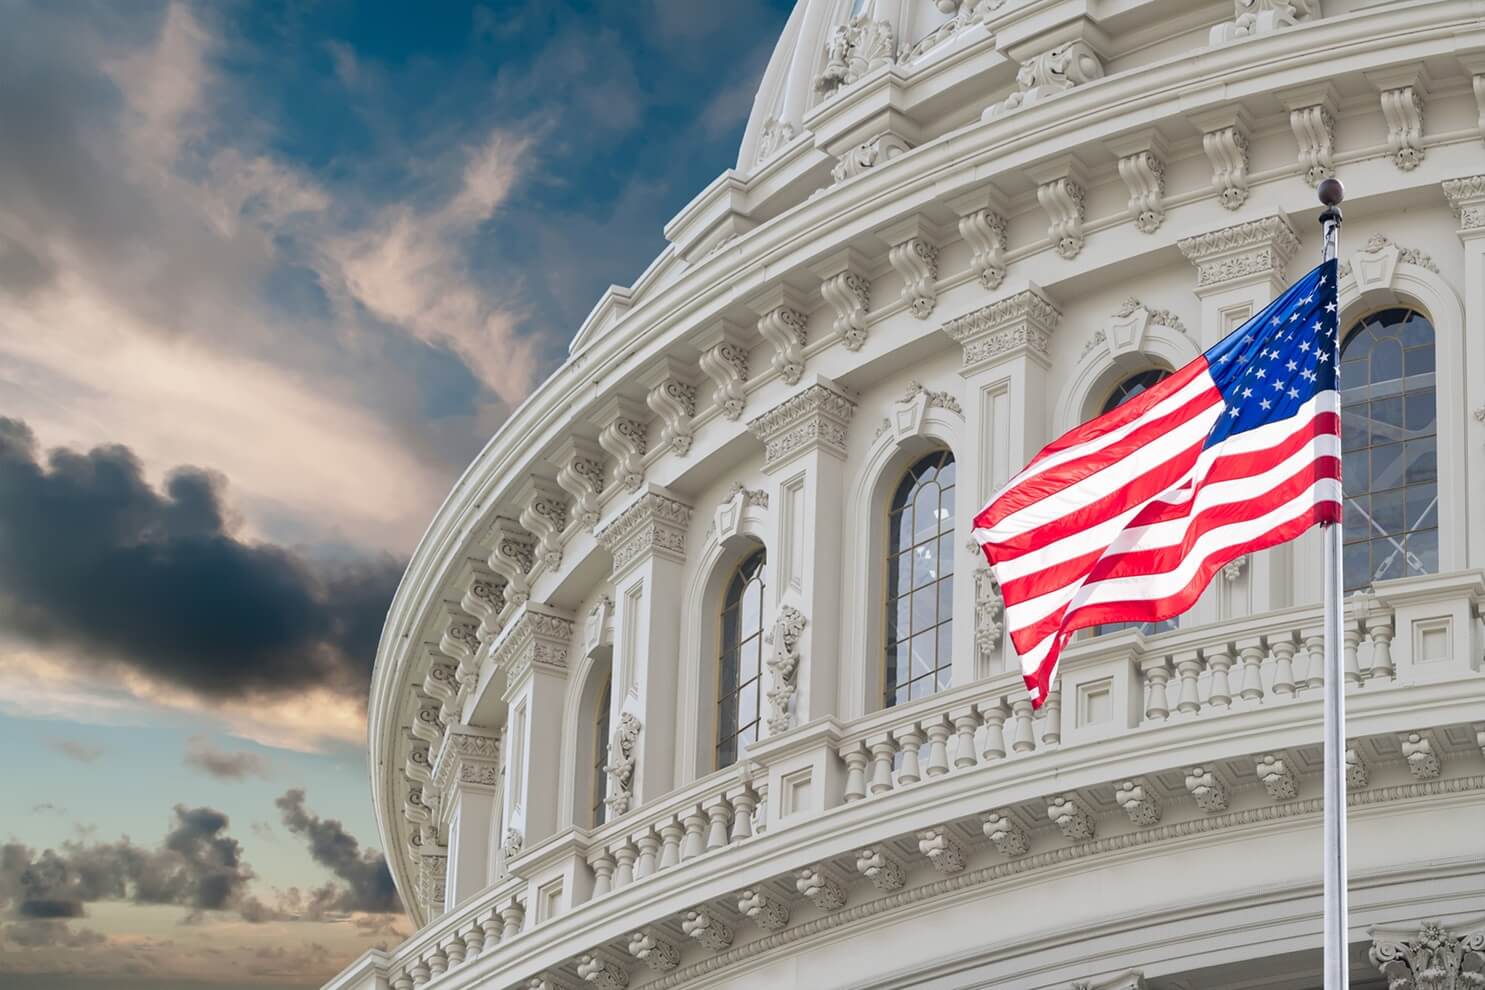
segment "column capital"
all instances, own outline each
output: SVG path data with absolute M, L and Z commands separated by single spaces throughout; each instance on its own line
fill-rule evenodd
M 1436 987 L 1440 990 L 1460 990 L 1477 984 L 1459 978 L 1485 969 L 1485 915 L 1448 928 L 1435 921 L 1425 921 L 1419 926 L 1373 926 L 1368 932 L 1372 939 L 1368 958 L 1389 981 L 1389 986 L 1407 987 L 1420 986 Z
M 1030 283 L 1029 288 L 950 321 L 940 329 L 961 345 L 963 352 L 961 375 L 969 375 L 1016 356 L 1029 356 L 1046 366 L 1051 335 L 1060 321 L 1061 313 L 1039 286 Z
M 492 788 L 496 785 L 499 771 L 500 755 L 500 742 L 497 734 L 456 722 L 449 726 L 433 762 L 432 775 L 435 785 L 442 791 L 447 791 L 449 787 L 468 784 Z
M 647 556 L 656 555 L 678 562 L 684 561 L 686 533 L 691 520 L 692 507 L 679 501 L 665 489 L 652 485 L 598 533 L 598 541 L 613 556 L 613 574 L 616 578 L 644 560 Z
M 764 471 L 770 473 L 798 455 L 818 449 L 844 459 L 847 453 L 847 429 L 857 405 L 840 386 L 830 379 L 817 375 L 806 387 L 748 423 L 748 430 L 765 445 Z
M 534 666 L 565 675 L 568 665 L 568 654 L 574 628 L 573 618 L 569 613 L 544 604 L 527 601 L 513 616 L 494 648 L 493 659 L 495 667 L 506 671 L 507 696 L 520 683 Z
M 1442 189 L 1459 222 L 1459 235 L 1462 240 L 1471 240 L 1485 236 L 1485 174 L 1446 180 L 1442 184 Z
M 1285 282 L 1287 265 L 1299 249 L 1300 241 L 1287 215 L 1279 213 L 1179 240 L 1178 247 L 1198 269 L 1197 295 L 1201 295 L 1267 280 L 1279 288 Z

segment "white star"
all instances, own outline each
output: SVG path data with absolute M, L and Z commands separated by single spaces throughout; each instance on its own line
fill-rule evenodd
M 1244 398 L 1250 397 L 1252 393 L 1252 388 L 1244 388 L 1242 393 Z
M 1233 418 L 1239 417 L 1239 410 L 1235 407 L 1228 409 L 1228 415 Z
M 1281 322 L 1280 317 L 1276 316 L 1272 318 L 1271 323 L 1274 326 L 1279 326 Z
M 1313 329 L 1318 333 L 1323 332 L 1325 328 L 1323 326 L 1321 322 L 1317 320 L 1313 325 Z
M 1263 368 L 1258 368 L 1256 374 L 1257 379 L 1262 379 L 1266 377 L 1266 372 Z
M 1280 390 L 1284 388 L 1284 385 L 1282 381 L 1276 378 L 1272 383 L 1275 390 Z
M 1288 361 L 1286 366 L 1288 370 L 1292 372 L 1298 369 L 1297 363 L 1293 360 Z
M 1296 312 L 1291 314 L 1290 318 L 1290 322 L 1294 322 L 1298 320 L 1299 314 Z
M 1296 389 L 1291 387 L 1287 393 L 1290 398 L 1299 398 L 1299 393 Z
M 1304 352 L 1308 352 L 1310 350 L 1311 346 L 1308 341 L 1305 341 L 1300 344 L 1300 350 Z
M 1308 381 L 1313 381 L 1316 376 L 1311 370 L 1307 369 L 1302 372 L 1302 376 Z
M 1337 308 L 1335 301 L 1330 301 L 1325 308 L 1326 312 L 1335 312 Z
M 1324 286 L 1327 281 L 1326 277 L 1322 276 L 1318 283 L 1318 286 Z
M 1271 403 L 1266 399 L 1260 400 L 1260 405 L 1262 409 L 1267 410 L 1271 407 Z
M 1225 364 L 1229 359 L 1230 355 L 1225 353 L 1218 358 L 1218 364 Z
M 1255 338 L 1252 334 L 1248 334 L 1243 337 L 1242 340 L 1243 343 L 1249 343 L 1253 342 Z
M 1304 297 L 1301 301 L 1301 305 L 1306 305 L 1310 304 L 1313 300 L 1314 297 L 1312 293 L 1311 295 Z
M 1322 351 L 1319 355 L 1319 361 L 1322 363 L 1328 362 L 1330 358 L 1329 353 Z

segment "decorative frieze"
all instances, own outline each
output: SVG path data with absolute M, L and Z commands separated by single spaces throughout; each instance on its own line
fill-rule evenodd
M 901 136 L 889 131 L 851 148 L 839 157 L 831 172 L 833 184 L 839 184 L 870 170 L 885 164 L 910 150 L 913 146 Z
M 418 859 L 419 872 L 418 877 L 418 896 L 423 906 L 425 918 L 435 918 L 443 914 L 446 895 L 447 856 L 446 847 L 436 846 L 432 850 L 426 849 L 420 852 Z
M 847 453 L 847 429 L 855 409 L 855 402 L 830 380 L 821 377 L 798 393 L 748 423 L 748 430 L 765 445 L 765 471 L 770 471 L 798 454 L 817 449 L 827 451 L 844 460 Z
M 1017 75 L 1017 89 L 1002 101 L 991 106 L 983 114 L 983 119 L 990 120 L 1069 90 L 1077 86 L 1104 77 L 1104 66 L 1099 56 L 1089 43 L 1080 38 L 1057 46 L 1026 61 L 1020 68 Z
M 819 865 L 802 868 L 796 873 L 796 888 L 800 894 L 808 899 L 823 911 L 836 911 L 846 904 L 845 889 Z
M 497 669 L 505 669 L 507 684 L 515 688 L 533 666 L 565 672 L 575 623 L 569 615 L 550 606 L 528 601 L 513 617 L 494 648 L 493 661 Z
M 859 873 L 870 881 L 877 889 L 888 892 L 900 889 L 905 885 L 905 871 L 900 861 L 887 850 L 885 846 L 877 845 L 858 850 L 856 866 Z
M 681 921 L 681 928 L 684 934 L 712 951 L 720 951 L 730 946 L 734 939 L 734 931 L 716 916 L 709 908 L 701 907 L 685 914 Z
M 973 211 L 961 217 L 958 222 L 959 233 L 972 249 L 971 268 L 982 287 L 988 290 L 999 288 L 1006 274 L 1007 224 L 1004 216 L 990 209 L 986 208 Z
M 649 408 L 660 420 L 662 425 L 658 446 L 679 456 L 687 456 L 693 441 L 692 420 L 695 415 L 697 391 L 688 374 L 679 361 L 667 357 L 641 378 L 647 389 L 646 402 Z
M 872 71 L 893 64 L 897 55 L 897 41 L 894 27 L 889 20 L 876 20 L 859 14 L 838 27 L 827 42 L 825 51 L 826 61 L 825 68 L 815 77 L 815 89 L 824 99 L 854 84 Z
M 1211 766 L 1195 766 L 1185 775 L 1185 786 L 1199 808 L 1208 813 L 1226 811 L 1229 801 L 1228 791 L 1225 784 Z
M 1025 855 L 1029 850 L 1029 839 L 1026 831 L 1005 812 L 993 811 L 982 815 L 982 830 L 986 837 L 1002 855 L 1013 858 Z
M 638 491 L 644 481 L 645 467 L 644 456 L 647 451 L 647 434 L 644 418 L 644 407 L 626 396 L 613 396 L 597 411 L 596 418 L 601 425 L 597 442 L 613 461 L 612 480 L 628 492 Z
M 528 576 L 533 569 L 536 557 L 536 545 L 530 534 L 515 520 L 505 517 L 497 517 L 491 524 L 488 535 L 488 544 L 491 548 L 487 560 L 489 567 L 505 581 L 503 612 L 507 612 L 519 607 L 529 599 L 530 586 Z
M 788 907 L 775 897 L 765 891 L 761 885 L 747 888 L 739 893 L 738 912 L 751 920 L 764 930 L 770 932 L 780 931 L 787 926 L 789 919 Z
M 562 537 L 567 527 L 569 506 L 565 495 L 553 481 L 535 477 L 528 480 L 517 497 L 522 506 L 519 517 L 521 526 L 536 537 L 536 558 L 550 571 L 555 571 L 561 567 L 563 546 Z
M 1115 791 L 1115 800 L 1124 811 L 1132 823 L 1138 826 L 1148 826 L 1158 824 L 1161 817 L 1161 809 L 1155 794 L 1143 781 L 1127 780 L 1117 785 Z
M 1234 0 L 1234 20 L 1214 26 L 1210 31 L 1209 40 L 1210 45 L 1217 46 L 1247 37 L 1269 33 L 1286 28 L 1320 15 L 1320 0 Z
M 936 871 L 942 874 L 952 874 L 960 872 L 965 868 L 966 858 L 962 847 L 946 827 L 941 826 L 918 831 L 917 836 L 919 852 L 927 857 Z
M 679 562 L 684 561 L 686 533 L 691 520 L 692 508 L 654 489 L 639 496 L 598 534 L 598 542 L 612 554 L 614 575 L 625 572 L 645 555 L 654 554 Z
M 1051 335 L 1062 315 L 1040 289 L 1033 287 L 948 322 L 940 328 L 963 347 L 962 372 L 969 373 L 1006 357 L 1018 354 L 1028 354 L 1046 362 Z
M 1258 758 L 1255 766 L 1257 777 L 1273 800 L 1284 801 L 1298 797 L 1298 783 L 1297 778 L 1287 761 L 1282 755 L 1266 754 Z
M 857 258 L 854 252 L 848 252 L 828 268 L 821 266 L 815 269 L 822 274 L 821 295 L 835 314 L 832 328 L 835 335 L 849 351 L 858 351 L 865 343 L 868 335 L 867 316 L 870 310 L 870 282 L 864 273 L 866 266 L 863 259 Z
M 559 448 L 555 458 L 558 469 L 555 482 L 571 497 L 571 516 L 582 529 L 591 531 L 597 526 L 601 511 L 601 497 L 605 488 L 605 474 L 602 450 L 591 440 L 575 436 L 567 438 Z
M 718 321 L 697 337 L 696 344 L 701 350 L 699 362 L 700 368 L 713 385 L 713 401 L 720 409 L 724 418 L 735 421 L 740 418 L 745 406 L 746 396 L 745 386 L 749 374 L 748 351 L 742 330 L 727 321 Z
M 1485 174 L 1446 180 L 1442 184 L 1442 189 L 1459 223 L 1461 234 L 1468 232 L 1474 237 L 1476 232 L 1485 231 Z
M 1371 962 L 1388 980 L 1390 990 L 1473 990 L 1485 984 L 1485 918 L 1477 918 L 1454 930 L 1446 928 L 1435 921 L 1426 921 L 1417 929 L 1389 926 L 1373 926 L 1368 933 L 1373 940 L 1368 954 Z
M 1388 129 L 1387 146 L 1393 162 L 1401 171 L 1411 171 L 1421 164 L 1425 153 L 1423 146 L 1424 104 L 1427 87 L 1427 79 L 1420 65 L 1403 67 L 1366 73 L 1367 77 L 1379 89 L 1381 110 Z
M 1299 239 L 1286 215 L 1277 214 L 1177 241 L 1179 248 L 1198 269 L 1198 291 L 1219 289 L 1257 277 L 1268 278 L 1282 283 L 1289 262 L 1299 250 Z
M 766 721 L 771 734 L 782 733 L 789 728 L 792 718 L 791 703 L 797 690 L 797 675 L 801 660 L 800 643 L 807 620 L 801 611 L 786 604 L 780 609 L 779 616 L 768 636 L 773 646 L 773 653 L 766 662 L 771 681 L 767 694 L 769 710 Z
M 1203 150 L 1212 168 L 1212 187 L 1218 191 L 1219 202 L 1228 210 L 1238 210 L 1246 203 L 1249 193 L 1248 170 L 1249 164 L 1248 153 L 1250 118 L 1241 107 L 1230 107 L 1192 116 L 1192 121 L 1203 133 Z
M 449 725 L 433 767 L 434 784 L 446 793 L 454 782 L 493 788 L 498 782 L 500 763 L 500 741 L 495 735 L 461 724 Z
M 1049 819 L 1065 837 L 1073 841 L 1086 841 L 1094 838 L 1096 829 L 1095 818 L 1069 795 L 1054 795 L 1047 799 L 1047 814 Z
M 672 942 L 651 930 L 640 930 L 632 933 L 627 944 L 627 949 L 631 956 L 644 963 L 655 972 L 664 973 L 674 970 L 680 963 L 680 952 Z
M 630 712 L 623 712 L 611 735 L 608 747 L 609 761 L 603 768 L 608 778 L 607 796 L 604 801 L 611 814 L 611 819 L 623 815 L 628 811 L 633 795 L 633 777 L 636 764 L 637 743 L 642 727 L 640 720 Z

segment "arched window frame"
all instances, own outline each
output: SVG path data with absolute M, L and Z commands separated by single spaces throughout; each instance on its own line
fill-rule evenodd
M 732 765 L 745 754 L 746 745 L 760 737 L 764 718 L 765 684 L 765 637 L 768 602 L 768 565 L 766 548 L 759 546 L 735 563 L 725 583 L 719 603 L 718 635 L 713 653 L 716 664 L 715 682 L 713 768 L 719 770 Z
M 947 688 L 952 682 L 954 649 L 953 596 L 956 569 L 957 469 L 952 451 L 941 446 L 916 458 L 902 470 L 887 505 L 884 567 L 885 589 L 883 598 L 882 705 L 890 708 Z M 920 511 L 932 512 L 935 520 L 928 525 L 919 521 Z M 905 536 L 902 528 L 904 516 L 911 521 Z M 919 664 L 931 654 L 931 662 Z

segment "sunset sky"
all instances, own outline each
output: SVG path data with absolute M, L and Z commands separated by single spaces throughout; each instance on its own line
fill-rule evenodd
M 594 5 L 539 0 L 466 6 L 380 2 L 184 3 L 0 0 L 0 532 L 0 907 L 0 984 L 8 990 L 316 986 L 368 947 L 407 933 L 371 818 L 364 746 L 365 691 L 383 615 L 407 557 L 456 475 L 560 357 L 605 285 L 630 283 L 662 247 L 661 226 L 733 160 L 758 79 L 791 4 L 788 0 L 612 0 Z

